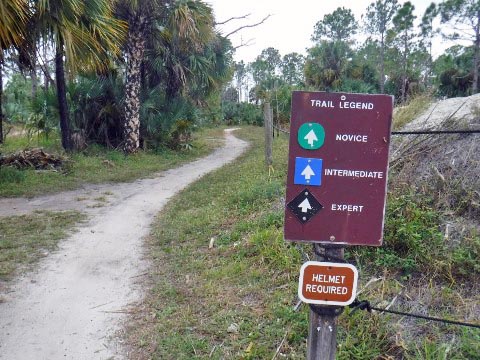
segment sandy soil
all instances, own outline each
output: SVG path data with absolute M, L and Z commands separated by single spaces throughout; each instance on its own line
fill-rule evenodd
M 445 121 L 450 119 L 455 120 L 456 126 L 455 128 L 464 129 L 472 128 L 476 129 L 479 127 L 471 120 L 479 116 L 479 109 L 480 94 L 476 94 L 468 97 L 463 97 L 451 98 L 443 100 L 437 100 L 422 114 L 407 125 L 404 130 L 435 129 L 445 130 L 442 126 Z
M 175 169 L 164 172 L 153 178 L 125 184 L 93 186 L 80 190 L 31 199 L 0 199 L 0 216 L 26 213 L 39 209 L 59 210 L 70 209 L 85 210 L 91 214 L 91 220 L 72 236 L 60 244 L 60 249 L 41 261 L 37 271 L 25 275 L 12 284 L 0 303 L 0 359 L 10 360 L 101 359 L 122 359 L 126 357 L 125 351 L 115 337 L 115 333 L 119 331 L 128 311 L 128 305 L 142 298 L 141 278 L 148 270 L 148 265 L 142 255 L 144 238 L 149 232 L 151 222 L 167 201 L 179 191 L 203 175 L 232 161 L 247 148 L 247 143 L 236 138 L 227 129 L 224 146 L 207 157 Z M 107 201 L 99 201 L 97 197 L 106 197 Z M 99 203 L 104 206 L 96 207 Z

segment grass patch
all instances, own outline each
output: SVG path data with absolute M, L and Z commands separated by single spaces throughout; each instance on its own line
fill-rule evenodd
M 387 270 L 404 278 L 417 277 L 424 273 L 430 273 L 431 280 L 439 277 L 439 281 L 455 283 L 457 281 L 463 281 L 474 282 L 480 275 L 480 265 L 477 261 L 480 257 L 480 236 L 474 230 L 465 233 L 460 242 L 452 243 L 446 239 L 442 229 L 442 219 L 440 213 L 430 206 L 431 200 L 417 193 L 397 196 L 390 194 L 387 203 L 387 219 L 384 231 L 384 245 L 378 248 L 358 247 L 351 252 L 350 260 L 358 260 L 372 273 Z
M 44 136 L 29 138 L 26 133 L 22 135 L 7 136 L 4 143 L 0 144 L 0 153 L 10 153 L 25 149 L 42 147 L 49 152 L 53 152 L 57 153 L 62 152 L 61 141 L 60 137 L 57 134 L 53 133 L 47 138 Z
M 72 211 L 67 211 L 63 212 L 36 212 L 31 215 L 4 217 L 0 218 L 0 280 L 9 280 L 18 270 L 35 262 L 41 257 L 45 256 L 49 252 L 56 249 L 59 240 L 64 239 L 76 223 L 86 220 L 86 216 L 78 212 Z
M 0 197 L 31 196 L 42 194 L 74 189 L 86 183 L 124 182 L 151 175 L 156 172 L 171 168 L 205 155 L 224 143 L 220 141 L 213 141 L 207 138 L 215 137 L 217 139 L 223 139 L 223 129 L 202 129 L 194 134 L 193 146 L 190 151 L 174 151 L 166 149 L 159 151 L 141 151 L 136 154 L 125 156 L 121 152 L 97 146 L 91 146 L 84 152 L 72 154 L 68 165 L 61 171 L 50 171 L 18 170 L 7 167 L 0 167 Z M 4 144 L 0 146 L 0 153 L 8 153 L 18 151 L 31 145 L 25 137 L 8 137 Z M 43 139 L 38 143 L 48 152 L 61 153 L 58 142 L 54 137 L 47 141 Z
M 283 237 L 284 194 L 288 143 L 283 135 L 274 141 L 274 173 L 270 174 L 264 164 L 263 128 L 246 128 L 238 133 L 252 143 L 251 149 L 236 162 L 206 176 L 183 191 L 168 204 L 153 228 L 150 240 L 150 251 L 153 261 L 152 287 L 145 312 L 139 313 L 128 332 L 134 359 L 271 359 L 283 338 L 280 357 L 291 359 L 304 359 L 306 354 L 308 308 L 304 306 L 298 311 L 294 311 L 299 268 L 311 251 L 310 246 L 284 242 Z M 442 243 L 439 216 L 427 206 L 415 201 L 413 196 L 406 194 L 402 196 L 391 196 L 387 213 L 385 247 L 381 249 L 350 248 L 346 255 L 360 267 L 360 278 L 363 285 L 373 277 L 380 278 L 362 292 L 362 297 L 381 307 L 387 305 L 397 296 L 394 308 L 457 319 L 473 319 L 478 296 L 466 283 L 464 275 L 452 273 L 453 284 L 447 275 L 452 265 L 454 251 Z M 462 329 L 381 314 L 346 310 L 339 320 L 338 359 L 397 359 L 424 355 L 434 345 L 466 359 L 477 350 L 469 341 L 479 334 L 475 329 L 465 334 Z M 462 262 L 476 257 L 459 254 Z M 474 285 L 479 276 L 476 272 L 470 279 Z M 469 246 L 476 248 L 474 237 L 469 240 Z
M 289 355 L 303 357 L 307 314 L 293 311 L 291 303 L 294 299 L 297 266 L 301 260 L 301 253 L 297 248 L 284 242 L 281 230 L 283 220 L 281 200 L 284 193 L 284 175 L 286 171 L 285 151 L 287 144 L 285 136 L 275 140 L 275 171 L 270 177 L 263 161 L 262 128 L 249 128 L 239 133 L 252 142 L 252 148 L 238 161 L 204 177 L 184 191 L 170 204 L 154 228 L 152 236 L 152 255 L 158 264 L 155 284 L 150 302 L 155 316 L 154 331 L 144 330 L 134 334 L 136 345 L 144 345 L 137 352 L 150 351 L 155 359 L 222 358 L 267 358 L 273 356 L 288 327 Z M 211 237 L 215 237 L 213 249 L 209 249 Z
M 22 171 L 12 167 L 0 167 L 0 185 L 5 186 L 3 185 L 12 184 L 18 184 L 24 182 L 26 178 L 26 174 Z

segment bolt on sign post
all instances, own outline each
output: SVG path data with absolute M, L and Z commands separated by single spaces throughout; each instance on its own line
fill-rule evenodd
M 311 242 L 325 248 L 325 254 L 338 258 L 343 256 L 343 247 L 349 245 L 359 245 L 378 246 L 382 245 L 393 100 L 393 96 L 358 94 L 295 91 L 292 95 L 292 105 L 286 197 L 284 237 L 288 241 Z M 335 359 L 336 323 L 339 307 L 351 303 L 355 297 L 358 274 L 353 265 L 328 262 L 308 262 L 302 266 L 299 284 L 299 298 L 311 306 L 307 358 L 312 359 Z

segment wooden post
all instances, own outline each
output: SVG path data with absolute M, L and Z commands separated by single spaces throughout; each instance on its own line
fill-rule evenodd
M 272 166 L 273 162 L 272 148 L 273 144 L 273 132 L 272 113 L 271 108 L 269 102 L 264 102 L 264 115 L 265 137 L 265 161 L 267 166 Z
M 276 122 L 275 120 L 277 133 L 277 139 L 279 136 L 279 125 L 280 127 L 279 118 L 279 114 L 278 97 L 277 95 L 278 91 L 278 81 L 276 80 L 274 84 L 275 90 L 275 94 L 276 112 Z
M 3 61 L 0 61 L 0 144 L 3 144 L 4 139 L 3 130 L 3 123 L 4 119 L 3 110 L 3 67 Z
M 337 343 L 336 339 L 337 331 L 337 322 L 338 312 L 341 307 L 335 306 L 331 306 L 313 305 L 319 311 L 314 311 L 310 307 L 309 328 L 307 344 L 307 360 L 335 360 L 336 348 Z M 344 248 L 337 245 L 322 245 L 325 250 L 325 254 L 328 259 L 329 256 L 343 259 L 344 253 Z M 319 255 L 315 254 L 315 261 L 322 261 Z M 313 245 L 316 247 L 319 245 L 315 244 Z
M 271 108 L 271 112 L 270 117 L 272 120 L 272 137 L 274 140 L 275 136 L 275 126 L 274 115 L 273 108 Z

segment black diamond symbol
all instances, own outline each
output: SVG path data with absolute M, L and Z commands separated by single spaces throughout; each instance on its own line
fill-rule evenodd
M 306 187 L 305 189 L 290 202 L 287 205 L 287 206 L 303 224 L 307 222 L 320 211 L 324 207 L 318 201 L 311 193 Z

